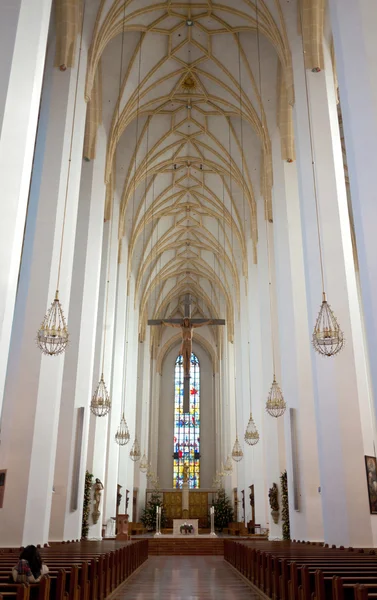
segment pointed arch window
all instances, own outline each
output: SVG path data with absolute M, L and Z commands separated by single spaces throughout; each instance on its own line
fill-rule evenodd
M 183 413 L 184 389 L 184 383 L 183 360 L 182 355 L 178 356 L 175 362 L 175 388 L 174 411 L 174 442 L 173 487 L 178 488 L 182 488 L 183 478 L 183 467 L 186 462 L 189 466 L 189 488 L 194 489 L 199 488 L 200 480 L 200 365 L 199 360 L 193 352 L 191 355 L 190 378 L 190 385 L 189 390 L 190 394 L 189 413 Z

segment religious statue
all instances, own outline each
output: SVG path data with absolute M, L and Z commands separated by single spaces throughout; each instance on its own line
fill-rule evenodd
M 117 507 L 119 508 L 121 501 L 122 497 L 122 493 L 121 495 L 120 491 L 122 487 L 122 486 L 118 484 L 117 489 Z
M 101 480 L 100 479 L 96 479 L 94 486 L 94 504 L 93 513 L 97 513 L 100 514 L 99 510 L 99 506 L 101 501 L 101 493 L 103 489 L 103 485 Z
M 183 358 L 183 364 L 184 378 L 190 378 L 190 365 L 192 350 L 193 329 L 195 328 L 202 327 L 207 325 L 214 324 L 212 319 L 198 323 L 192 322 L 191 318 L 185 317 L 180 324 L 178 323 L 174 323 L 164 320 L 160 322 L 165 325 L 176 328 L 181 328 L 182 340 L 180 352 Z
M 186 462 L 183 466 L 183 483 L 187 483 L 189 479 L 189 466 Z

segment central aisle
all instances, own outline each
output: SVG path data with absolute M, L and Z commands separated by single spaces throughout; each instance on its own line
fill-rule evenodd
M 160 556 L 149 558 L 148 563 L 128 583 L 124 584 L 114 596 L 114 600 L 155 600 L 164 598 L 178 600 L 229 600 L 230 597 L 234 600 L 258 600 L 262 597 L 242 581 L 227 564 L 222 557 L 214 556 Z

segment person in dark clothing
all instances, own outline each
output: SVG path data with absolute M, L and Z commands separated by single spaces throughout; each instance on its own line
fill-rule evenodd
M 48 567 L 43 563 L 38 549 L 33 545 L 29 545 L 22 550 L 18 563 L 12 570 L 12 576 L 15 583 L 36 583 L 40 580 L 42 576 L 48 573 Z

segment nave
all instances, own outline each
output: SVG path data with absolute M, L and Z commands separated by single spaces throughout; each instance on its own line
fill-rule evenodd
M 223 557 L 215 556 L 161 556 L 149 558 L 148 563 L 137 572 L 128 583 L 121 587 L 114 597 L 114 600 L 156 600 L 160 598 L 176 600 L 258 600 L 261 596 L 257 591 L 250 588 L 224 561 Z
M 0 357 L 0 551 L 30 546 L 45 548 L 75 540 L 128 542 L 133 535 L 157 536 L 153 549 L 160 554 L 170 536 L 186 536 L 206 535 L 243 537 L 251 542 L 303 540 L 329 546 L 377 549 L 377 262 L 376 258 L 377 70 L 377 3 L 373 0 L 0 0 Z

